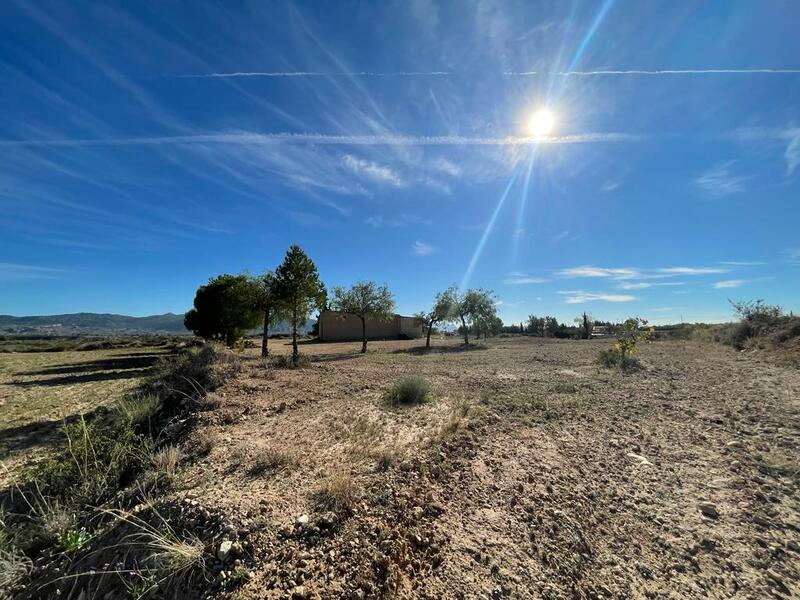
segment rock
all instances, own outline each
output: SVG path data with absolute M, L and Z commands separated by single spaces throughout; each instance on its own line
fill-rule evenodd
M 229 558 L 233 546 L 233 542 L 229 540 L 224 540 L 220 545 L 217 552 L 217 556 L 220 561 L 225 562 Z
M 299 516 L 298 516 L 296 520 L 296 524 L 300 526 L 308 525 L 309 521 L 309 517 L 307 514 L 303 514 Z
M 789 549 L 795 552 L 796 552 L 800 553 L 800 543 L 799 543 L 795 540 L 791 540 L 786 543 L 786 544 Z
M 751 520 L 756 524 L 764 527 L 768 527 L 772 524 L 771 520 L 764 516 L 759 514 L 754 514 Z
M 743 448 L 744 446 L 743 442 L 739 440 L 734 440 L 729 442 L 725 445 L 729 448 Z
M 308 594 L 304 586 L 299 586 L 293 590 L 292 595 L 292 600 L 305 600 L 308 598 Z
M 632 453 L 627 453 L 627 457 L 638 462 L 638 464 L 644 466 L 649 466 L 653 464 L 650 461 L 644 457 L 638 454 L 630 452 Z
M 706 501 L 698 503 L 698 508 L 704 516 L 715 519 L 719 517 L 718 511 L 716 507 L 713 503 Z

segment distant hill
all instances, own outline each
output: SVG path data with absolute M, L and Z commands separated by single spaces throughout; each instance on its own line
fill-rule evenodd
M 191 334 L 183 325 L 184 315 L 171 313 L 141 317 L 134 317 L 115 314 L 76 313 L 70 314 L 39 316 L 20 316 L 0 315 L 0 334 L 33 335 L 50 335 L 57 336 L 90 334 L 111 335 L 128 335 L 161 333 L 170 334 Z M 285 322 L 278 322 L 270 328 L 271 335 L 290 333 L 289 324 Z M 316 319 L 314 318 L 299 326 L 299 332 L 304 334 L 308 332 Z M 254 334 L 261 332 L 258 328 L 247 333 Z
M 17 317 L 8 315 L 0 315 L 0 333 L 62 335 L 97 333 L 104 334 L 167 333 L 174 334 L 189 334 L 183 324 L 184 315 L 170 313 L 141 317 L 134 317 L 116 314 L 76 313 L 58 315 Z

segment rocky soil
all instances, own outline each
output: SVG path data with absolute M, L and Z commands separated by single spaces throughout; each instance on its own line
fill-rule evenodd
M 418 353 L 419 342 L 371 342 L 368 355 L 357 355 L 358 344 L 307 344 L 302 349 L 314 359 L 306 369 L 273 369 L 249 349 L 241 375 L 213 394 L 189 445 L 204 445 L 211 451 L 185 472 L 185 488 L 174 499 L 226 517 L 227 529 L 212 536 L 216 558 L 209 565 L 212 594 L 240 598 L 787 598 L 800 593 L 799 431 L 800 371 L 718 345 L 683 342 L 655 342 L 641 349 L 642 370 L 626 374 L 596 366 L 596 355 L 608 342 L 499 338 L 467 351 L 442 340 L 432 353 Z M 382 392 L 403 375 L 425 376 L 432 384 L 434 398 L 424 405 L 392 409 L 382 401 Z

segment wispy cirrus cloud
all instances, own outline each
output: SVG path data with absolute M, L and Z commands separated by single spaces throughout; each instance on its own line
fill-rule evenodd
M 726 69 L 707 68 L 703 69 L 677 69 L 643 70 L 628 69 L 624 70 L 613 70 L 609 69 L 601 70 L 539 71 L 505 72 L 504 75 L 517 76 L 551 75 L 572 76 L 618 76 L 639 75 L 648 76 L 683 75 L 753 75 L 757 74 L 766 75 L 795 75 L 800 74 L 800 69 L 754 68 Z
M 405 184 L 399 174 L 387 166 L 378 164 L 374 162 L 356 157 L 350 154 L 345 154 L 342 158 L 343 164 L 350 170 L 356 174 L 381 183 L 386 183 L 399 188 Z
M 720 264 L 730 266 L 740 266 L 744 267 L 751 266 L 758 266 L 766 264 L 762 261 L 720 261 L 719 265 Z
M 620 279 L 633 278 L 640 275 L 640 271 L 632 268 L 612 268 L 596 267 L 587 265 L 564 269 L 557 271 L 556 275 L 565 278 L 607 278 Z
M 717 289 L 721 289 L 736 288 L 741 287 L 745 282 L 744 280 L 736 279 L 730 280 L 724 280 L 713 283 L 713 287 Z
M 61 269 L 27 264 L 11 263 L 0 263 L 0 281 L 9 281 L 39 279 L 56 279 L 68 271 Z
M 793 248 L 788 248 L 783 251 L 783 253 L 787 258 L 790 263 L 800 265 L 800 247 Z
M 749 177 L 738 174 L 733 171 L 737 161 L 728 161 L 713 166 L 694 180 L 696 186 L 711 196 L 720 198 L 743 192 L 746 190 L 745 184 Z
M 545 278 L 533 277 L 522 275 L 512 275 L 503 280 L 503 283 L 507 285 L 528 285 L 545 283 L 550 280 Z
M 792 176 L 797 168 L 800 164 L 800 128 L 793 130 L 789 142 L 785 151 L 785 157 L 788 177 Z
M 712 274 L 728 273 L 728 269 L 725 269 L 713 267 L 693 267 L 677 266 L 675 267 L 669 267 L 657 269 L 658 273 L 673 275 L 686 275 L 690 276 Z
M 412 251 L 413 255 L 421 257 L 430 255 L 434 253 L 439 249 L 429 244 L 419 240 L 416 240 L 412 245 Z
M 601 302 L 620 303 L 630 302 L 638 300 L 638 297 L 632 295 L 622 294 L 596 293 L 580 291 L 560 291 L 557 293 L 566 296 L 563 303 L 570 304 L 580 304 L 599 301 Z
M 399 228 L 414 225 L 430 225 L 432 222 L 416 215 L 404 214 L 399 214 L 390 216 L 374 215 L 367 218 L 364 223 L 376 228 Z
M 627 282 L 618 284 L 616 287 L 620 289 L 627 290 L 646 289 L 654 287 L 668 287 L 685 285 L 685 282 Z

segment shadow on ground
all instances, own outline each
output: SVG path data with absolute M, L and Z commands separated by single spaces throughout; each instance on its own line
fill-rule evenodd
M 17 373 L 19 375 L 29 376 L 44 375 L 73 374 L 100 371 L 107 371 L 141 369 L 152 367 L 161 357 L 169 355 L 166 353 L 159 354 L 140 354 L 117 356 L 110 358 L 68 364 L 58 365 L 37 370 Z
M 409 348 L 403 348 L 391 351 L 392 354 L 407 354 L 416 355 L 439 354 L 447 354 L 487 350 L 488 348 L 481 344 L 471 344 L 467 345 L 461 344 L 459 345 L 435 346 L 428 348 L 424 346 L 417 346 Z

